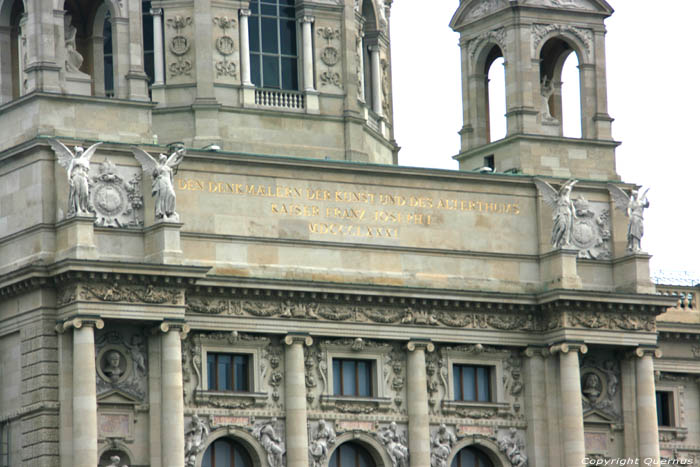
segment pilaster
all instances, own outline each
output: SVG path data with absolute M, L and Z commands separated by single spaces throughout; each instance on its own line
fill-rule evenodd
M 287 467 L 308 467 L 308 444 L 306 387 L 305 380 L 304 353 L 303 347 L 312 345 L 313 339 L 305 334 L 289 334 L 284 338 L 285 348 L 285 391 L 286 427 Z
M 165 222 L 161 221 L 145 229 L 145 239 L 144 254 L 146 262 L 166 264 L 182 264 L 183 258 L 183 253 L 181 248 L 180 235 L 181 228 L 185 224 L 172 222 Z
M 548 422 L 546 401 L 548 396 L 547 391 L 544 356 L 548 353 L 546 349 L 539 347 L 528 347 L 524 352 L 524 375 L 526 383 L 524 390 L 524 402 L 527 425 L 527 448 L 530 467 L 539 467 L 549 465 L 547 448 L 548 436 L 547 430 Z
M 546 288 L 553 289 L 582 289 L 582 282 L 577 272 L 577 264 L 578 250 L 572 249 L 557 249 L 545 254 L 541 256 L 540 263 L 540 275 L 541 281 Z
M 435 347 L 432 342 L 419 340 L 410 340 L 406 347 L 408 351 L 407 362 L 407 388 L 408 428 L 409 458 L 411 467 L 422 467 L 430 465 L 430 433 L 428 396 L 425 354 L 435 351 Z
M 85 216 L 74 216 L 58 223 L 56 227 L 56 261 L 67 258 L 76 259 L 98 259 L 98 254 L 95 243 L 94 228 L 94 218 Z

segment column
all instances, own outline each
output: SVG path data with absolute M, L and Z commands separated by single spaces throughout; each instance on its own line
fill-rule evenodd
M 98 448 L 96 384 L 95 349 L 94 328 L 101 329 L 105 326 L 101 319 L 85 319 L 77 318 L 65 324 L 63 328 L 73 326 L 73 375 L 72 382 L 73 390 L 72 409 L 73 422 L 72 426 L 73 462 L 73 467 L 95 467 L 98 462 Z
M 240 60 L 242 84 L 245 86 L 252 86 L 250 70 L 250 56 L 249 41 L 248 22 L 248 18 L 251 14 L 250 9 L 240 9 L 239 12 L 240 54 L 241 54 Z
M 304 16 L 299 20 L 302 25 L 303 51 L 303 69 L 304 87 L 305 91 L 315 91 L 314 85 L 313 66 L 312 27 L 311 26 L 314 21 L 314 17 L 310 16 Z
M 638 347 L 634 353 L 637 358 L 636 363 L 636 383 L 637 417 L 639 452 L 639 457 L 646 466 L 647 459 L 653 460 L 654 464 L 658 465 L 660 455 L 659 446 L 655 387 L 653 357 L 661 358 L 661 351 L 657 349 Z
M 547 429 L 548 425 L 547 416 L 547 391 L 544 356 L 545 348 L 529 347 L 524 351 L 524 372 L 523 376 L 525 380 L 524 391 L 525 412 L 527 423 L 527 440 L 529 463 L 530 467 L 540 467 L 548 464 L 548 436 Z
M 382 104 L 381 81 L 380 53 L 380 49 L 379 45 L 374 45 L 369 47 L 371 55 L 372 98 L 372 109 L 377 115 L 382 116 Z
M 409 458 L 411 467 L 424 467 L 430 465 L 430 446 L 429 413 L 425 353 L 434 351 L 434 344 L 428 341 L 410 341 L 407 345 L 408 354 L 407 359 L 407 386 L 408 430 Z
M 161 433 L 162 465 L 170 467 L 184 467 L 184 414 L 181 354 L 181 332 L 186 333 L 190 328 L 183 323 L 172 323 L 164 322 L 159 326 L 162 332 L 161 339 Z
M 288 334 L 284 340 L 286 345 L 285 354 L 285 392 L 286 422 L 285 426 L 287 453 L 287 467 L 307 467 L 308 461 L 307 401 L 306 396 L 304 356 L 303 345 L 309 346 L 314 342 L 310 336 L 302 334 Z
M 153 33 L 154 55 L 154 86 L 163 85 L 164 81 L 163 39 L 162 22 L 163 8 L 150 9 L 153 20 Z
M 564 462 L 564 467 L 576 467 L 581 465 L 585 454 L 585 445 L 580 377 L 579 352 L 583 354 L 587 352 L 586 344 L 574 343 L 562 343 L 549 348 L 552 353 L 559 352 L 561 407 L 561 421 L 562 443 Z

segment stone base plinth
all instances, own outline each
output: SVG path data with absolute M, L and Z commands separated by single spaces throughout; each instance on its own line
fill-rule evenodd
M 84 95 L 88 95 L 88 96 L 92 94 L 92 80 L 89 75 L 81 73 L 77 74 L 68 74 L 66 77 L 66 83 L 65 87 L 68 94 Z
M 94 228 L 94 217 L 90 216 L 74 216 L 58 223 L 56 227 L 56 261 L 69 258 L 72 259 L 97 259 L 99 256 L 95 243 Z
M 617 259 L 613 261 L 613 281 L 616 292 L 622 292 L 652 294 L 656 293 L 656 289 L 650 278 L 650 269 L 649 264 L 651 256 L 645 253 L 630 253 L 626 256 Z
M 545 289 L 582 289 L 582 282 L 577 272 L 577 264 L 578 250 L 568 249 L 559 249 L 541 256 L 540 261 L 540 278 Z
M 144 254 L 146 262 L 152 263 L 171 264 L 182 264 L 183 258 L 183 253 L 181 249 L 180 236 L 180 231 L 183 224 L 173 222 L 161 221 L 145 229 L 145 239 Z

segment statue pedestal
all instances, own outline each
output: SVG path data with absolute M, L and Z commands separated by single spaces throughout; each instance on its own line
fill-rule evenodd
M 67 93 L 78 95 L 92 95 L 92 80 L 89 74 L 70 72 L 66 74 L 66 84 L 65 88 Z
M 58 223 L 56 227 L 56 261 L 64 259 L 98 259 L 99 255 L 95 244 L 94 229 L 94 217 L 82 216 L 74 216 Z
M 181 249 L 180 234 L 181 227 L 185 224 L 173 222 L 161 221 L 149 227 L 145 228 L 145 239 L 144 254 L 146 262 L 152 263 L 169 264 L 182 264 L 183 260 L 183 253 Z
M 582 282 L 577 272 L 577 264 L 578 250 L 572 249 L 558 249 L 545 254 L 540 257 L 540 279 L 545 289 L 582 289 Z
M 613 279 L 616 292 L 626 292 L 633 293 L 652 294 L 656 293 L 656 287 L 651 281 L 649 263 L 651 256 L 645 253 L 640 252 L 638 253 L 630 253 L 624 257 L 618 258 L 613 261 Z

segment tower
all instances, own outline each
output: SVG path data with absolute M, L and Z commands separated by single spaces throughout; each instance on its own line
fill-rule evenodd
M 612 7 L 603 0 L 502 0 L 474 1 L 463 0 L 449 25 L 460 34 L 464 126 L 461 131 L 461 151 L 456 157 L 462 170 L 473 170 L 484 165 L 485 158 L 492 157 L 494 168 L 501 172 L 510 171 L 535 174 L 592 179 L 617 180 L 614 159 L 615 142 L 611 134 L 611 120 L 607 110 L 604 20 L 612 14 Z M 561 78 L 564 62 L 571 52 L 577 55 L 579 63 L 581 110 L 581 138 L 564 138 L 562 131 L 562 109 Z M 487 70 L 498 57 L 504 57 L 507 132 L 504 140 L 490 141 Z

